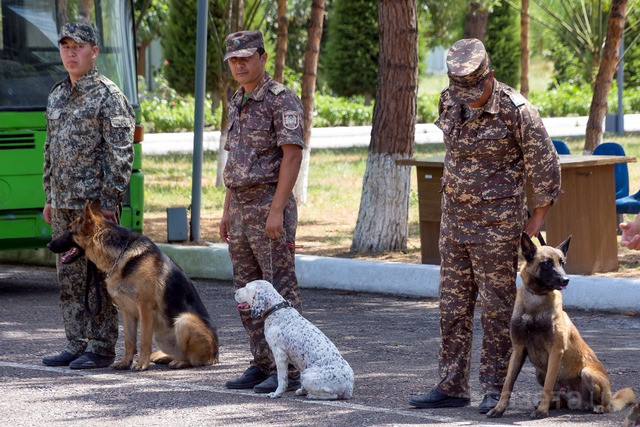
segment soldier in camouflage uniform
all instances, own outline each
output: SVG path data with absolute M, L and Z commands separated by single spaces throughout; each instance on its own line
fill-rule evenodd
M 226 38 L 226 54 L 232 74 L 241 86 L 230 101 L 228 135 L 225 147 L 229 155 L 224 171 L 224 181 L 227 188 L 223 215 L 220 227 L 220 235 L 228 244 L 233 267 L 233 280 L 236 290 L 251 281 L 261 279 L 270 281 L 282 296 L 300 311 L 301 299 L 295 272 L 295 236 L 297 224 L 297 208 L 292 192 L 300 166 L 303 144 L 302 105 L 296 94 L 272 78 L 265 70 L 267 55 L 264 50 L 262 35 L 259 31 L 244 31 L 231 34 Z M 277 375 L 275 365 L 264 336 L 264 321 L 260 318 L 252 318 L 249 310 L 240 310 L 241 320 L 250 337 L 250 346 L 253 357 L 250 366 L 241 377 L 225 382 L 225 386 L 234 389 L 252 388 L 257 393 L 273 392 L 277 387 Z M 299 374 L 291 365 L 289 372 L 289 390 L 300 387 Z
M 423 408 L 456 407 L 469 405 L 470 399 L 469 380 L 474 308 L 479 294 L 482 308 L 481 320 L 484 332 L 480 364 L 480 383 L 485 395 L 478 411 L 486 413 L 497 404 L 508 366 L 511 348 L 509 328 L 516 292 L 517 257 L 520 236 L 523 230 L 530 236 L 537 235 L 544 223 L 547 211 L 560 194 L 560 169 L 557 154 L 535 108 L 515 90 L 494 79 L 489 58 L 482 43 L 476 39 L 464 39 L 455 43 L 448 52 L 447 63 L 450 86 L 442 92 L 439 103 L 439 117 L 435 124 L 443 131 L 446 150 L 442 187 L 442 214 L 439 247 L 441 258 L 439 298 L 441 317 L 441 342 L 439 360 L 440 382 L 428 395 L 411 398 L 410 405 Z M 531 184 L 533 214 L 528 221 L 525 201 L 525 180 Z
M 46 114 L 47 122 L 47 135 L 44 152 L 43 184 L 46 195 L 46 205 L 43 213 L 46 222 L 52 225 L 52 237 L 56 238 L 65 232 L 69 223 L 81 214 L 85 201 L 100 197 L 105 217 L 117 222 L 117 214 L 131 174 L 133 151 L 134 114 L 131 105 L 115 84 L 97 71 L 93 63 L 99 52 L 95 31 L 90 25 L 69 23 L 62 26 L 58 40 L 62 62 L 69 76 L 54 86 L 49 96 Z M 69 265 L 62 265 L 58 256 L 56 265 L 61 292 L 60 306 L 67 339 L 67 346 L 60 354 L 43 358 L 43 364 L 51 366 L 69 366 L 73 369 L 101 368 L 110 365 L 114 360 L 118 329 L 118 315 L 102 281 L 100 288 L 102 302 L 94 317 L 86 311 L 84 301 L 87 261 L 84 257 Z M 95 287 L 91 285 L 90 306 L 95 312 L 98 300 Z

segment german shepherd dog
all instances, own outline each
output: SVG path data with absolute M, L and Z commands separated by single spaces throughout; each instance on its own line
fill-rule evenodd
M 510 329 L 513 349 L 500 399 L 496 407 L 487 413 L 488 417 L 500 417 L 506 410 L 514 384 L 527 356 L 535 368 L 537 381 L 543 386 L 542 397 L 536 409 L 530 414 L 531 418 L 548 417 L 549 406 L 553 403 L 560 407 L 592 411 L 596 413 L 606 413 L 610 411 L 618 411 L 635 402 L 635 394 L 631 388 L 625 388 L 612 395 L 610 381 L 606 370 L 593 351 L 583 340 L 562 306 L 562 296 L 560 290 L 565 289 L 569 280 L 563 268 L 571 236 L 556 248 L 549 246 L 536 246 L 524 232 L 521 237 L 521 247 L 525 262 L 520 272 L 523 283 L 518 289 Z
M 92 203 L 86 202 L 82 215 L 71 223 L 65 233 L 48 244 L 48 248 L 53 252 L 62 254 L 60 263 L 67 264 L 72 263 L 84 254 L 100 270 L 106 273 L 106 287 L 111 298 L 120 309 L 124 325 L 125 353 L 121 360 L 114 363 L 111 367 L 116 369 L 147 370 L 150 362 L 166 364 L 173 368 L 182 368 L 215 364 L 218 360 L 218 339 L 217 332 L 195 288 L 185 273 L 148 238 L 105 219 L 102 214 L 100 200 L 96 199 Z M 137 347 L 138 324 L 140 324 L 140 354 L 138 360 L 133 363 Z M 159 349 L 152 354 L 152 340 Z

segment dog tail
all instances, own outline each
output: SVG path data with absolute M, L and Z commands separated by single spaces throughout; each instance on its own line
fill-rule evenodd
M 636 397 L 633 390 L 630 387 L 619 390 L 612 397 L 612 402 L 611 411 L 616 412 L 620 411 L 630 404 L 636 404 Z
M 217 334 L 213 331 L 201 317 L 193 313 L 185 312 L 179 315 L 175 320 L 176 337 L 179 345 L 183 350 L 193 367 L 218 363 L 219 349 Z

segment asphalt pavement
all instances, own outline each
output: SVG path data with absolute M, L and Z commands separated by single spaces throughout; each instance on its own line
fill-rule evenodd
M 272 399 L 249 391 L 224 389 L 224 382 L 239 375 L 247 368 L 250 355 L 248 339 L 239 319 L 231 283 L 227 281 L 196 280 L 195 285 L 220 334 L 220 363 L 214 366 L 174 371 L 166 366 L 152 365 L 147 372 L 117 371 L 110 369 L 80 371 L 42 366 L 41 358 L 58 352 L 65 342 L 58 305 L 59 290 L 53 268 L 4 264 L 0 269 L 0 425 L 13 426 L 124 426 L 141 425 L 184 426 L 191 425 L 224 426 L 267 425 L 292 426 L 512 425 L 556 427 L 561 426 L 620 426 L 631 407 L 618 413 L 594 414 L 581 411 L 553 410 L 549 418 L 534 421 L 527 418 L 541 395 L 541 388 L 535 381 L 532 367 L 527 361 L 516 383 L 511 406 L 500 420 L 489 419 L 476 411 L 482 397 L 478 381 L 481 328 L 477 308 L 471 364 L 471 405 L 465 408 L 415 409 L 408 405 L 408 398 L 427 393 L 438 380 L 439 313 L 436 299 L 342 290 L 302 289 L 303 313 L 333 341 L 355 372 L 354 397 L 347 401 L 311 401 L 288 392 L 281 399 Z M 594 350 L 609 372 L 613 390 L 631 386 L 640 395 L 640 368 L 638 364 L 640 317 L 572 310 L 568 313 L 586 341 Z M 123 334 L 121 328 L 116 353 L 123 355 Z

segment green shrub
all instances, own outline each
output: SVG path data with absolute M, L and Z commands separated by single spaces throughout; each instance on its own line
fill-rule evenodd
M 535 106 L 542 117 L 588 116 L 593 94 L 592 90 L 589 86 L 570 83 L 564 83 L 553 88 L 542 92 L 532 91 L 530 95 L 530 102 Z M 640 112 L 640 90 L 636 88 L 625 89 L 623 96 L 623 110 L 625 114 L 635 113 Z M 608 101 L 608 108 L 607 113 L 612 114 L 617 112 L 618 97 L 617 96 L 617 85 L 614 83 L 609 94 Z
M 190 96 L 181 96 L 174 90 L 169 87 L 161 72 L 155 75 L 155 79 L 158 89 L 154 92 L 149 93 L 143 79 L 139 79 L 141 113 L 143 123 L 146 132 L 153 133 L 171 132 L 183 130 L 192 131 L 194 127 L 194 119 L 195 99 Z M 217 108 L 215 116 L 212 112 L 212 105 L 208 95 L 205 101 L 204 122 L 207 127 L 214 127 L 218 130 L 221 120 L 221 111 Z
M 372 125 L 373 109 L 373 105 L 365 106 L 363 96 L 357 96 L 350 98 L 333 97 L 326 95 L 322 95 L 316 94 L 315 101 L 313 127 L 349 126 Z
M 431 95 L 418 95 L 417 102 L 417 113 L 416 122 L 421 123 L 433 123 L 438 117 L 438 106 L 439 94 L 435 94 Z

